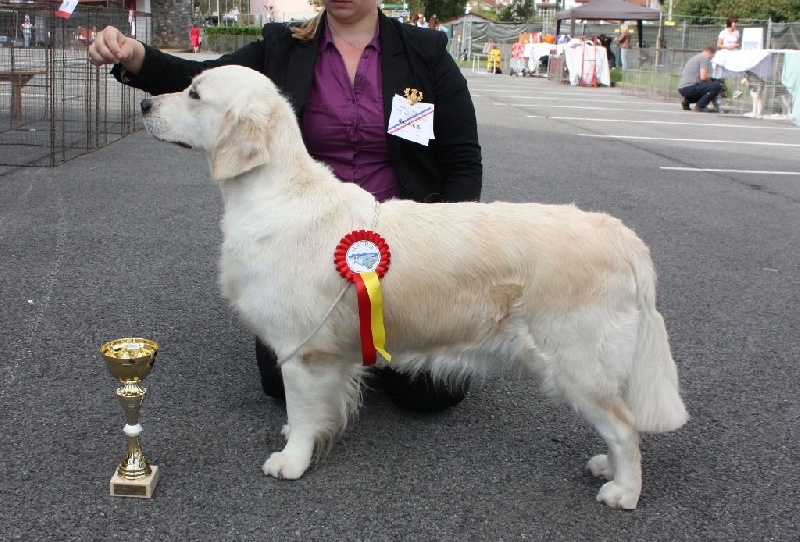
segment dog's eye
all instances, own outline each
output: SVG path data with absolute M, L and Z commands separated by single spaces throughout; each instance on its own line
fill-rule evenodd
M 191 88 L 188 93 L 189 97 L 193 99 L 200 99 L 200 96 L 198 92 L 197 92 L 195 88 Z

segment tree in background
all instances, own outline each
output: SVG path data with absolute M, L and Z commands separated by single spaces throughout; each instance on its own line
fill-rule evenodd
M 425 13 L 424 7 L 425 7 L 423 0 L 409 0 L 406 2 L 408 5 L 408 9 L 410 16 L 409 22 L 413 23 L 416 19 L 416 13 Z M 404 3 L 399 1 L 395 3 Z
M 673 0 L 672 14 L 677 15 L 683 15 L 699 17 L 709 17 L 726 18 L 730 16 L 734 16 L 744 19 L 771 19 L 776 22 L 787 22 L 800 20 L 800 0 Z
M 415 3 L 409 2 L 410 13 L 414 13 L 423 12 L 426 16 L 426 18 L 435 13 L 440 21 L 444 21 L 451 18 L 465 13 L 466 0 L 428 0 L 424 2 L 420 1 Z M 419 5 L 423 9 L 412 10 L 411 5 Z
M 523 0 L 516 0 L 502 9 L 498 15 L 497 20 L 503 22 L 527 22 L 533 15 L 531 2 L 527 2 Z

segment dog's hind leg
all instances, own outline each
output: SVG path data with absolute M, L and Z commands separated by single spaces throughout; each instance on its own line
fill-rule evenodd
M 608 445 L 608 454 L 592 457 L 587 466 L 594 476 L 610 480 L 601 489 L 597 496 L 597 500 L 613 508 L 636 509 L 642 485 L 641 468 L 641 456 L 639 446 L 639 437 L 635 427 L 633 416 L 620 396 L 585 400 L 573 405 L 595 428 Z
M 596 429 L 608 446 L 608 454 L 592 457 L 587 466 L 594 476 L 608 480 L 598 493 L 597 500 L 613 508 L 633 509 L 637 506 L 642 484 L 641 471 L 641 459 L 636 421 L 623 396 L 625 379 L 629 371 L 635 344 L 638 315 L 631 311 L 618 311 L 612 316 L 599 317 L 596 311 L 589 310 L 584 315 L 572 314 L 562 319 L 550 321 L 550 325 L 557 326 L 563 333 L 546 335 L 540 342 L 546 350 L 541 358 L 547 387 L 556 392 Z
M 281 369 L 285 386 L 288 423 L 282 432 L 288 441 L 282 451 L 273 453 L 262 466 L 264 474 L 284 479 L 297 479 L 309 468 L 315 450 L 320 453 L 328 449 L 335 437 L 345 429 L 350 413 L 357 408 L 359 401 L 361 370 L 358 365 L 343 364 L 337 361 L 316 359 L 310 362 L 292 359 L 282 364 Z

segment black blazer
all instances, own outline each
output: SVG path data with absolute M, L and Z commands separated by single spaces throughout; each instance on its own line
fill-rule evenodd
M 475 201 L 479 199 L 482 185 L 482 161 L 474 108 L 465 78 L 446 50 L 447 37 L 445 33 L 404 24 L 381 13 L 379 17 L 384 114 L 387 128 L 391 110 L 392 97 L 410 87 L 422 91 L 424 102 L 435 104 L 434 123 L 434 138 L 427 147 L 387 134 L 387 140 L 394 168 L 405 198 L 423 202 L 454 201 Z M 118 80 L 155 95 L 185 90 L 195 75 L 206 69 L 227 64 L 243 65 L 266 74 L 292 103 L 298 118 L 302 117 L 313 79 L 319 40 L 325 25 L 321 22 L 313 39 L 306 42 L 294 38 L 286 24 L 274 23 L 265 25 L 262 32 L 263 40 L 256 41 L 218 59 L 201 62 L 181 59 L 145 45 L 146 53 L 141 71 L 135 76 L 129 76 L 117 65 L 112 71 Z

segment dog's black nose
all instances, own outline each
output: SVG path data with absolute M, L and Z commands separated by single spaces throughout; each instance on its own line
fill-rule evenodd
M 150 111 L 152 108 L 152 100 L 150 99 L 143 99 L 140 104 L 142 112 L 143 115 L 147 115 Z

